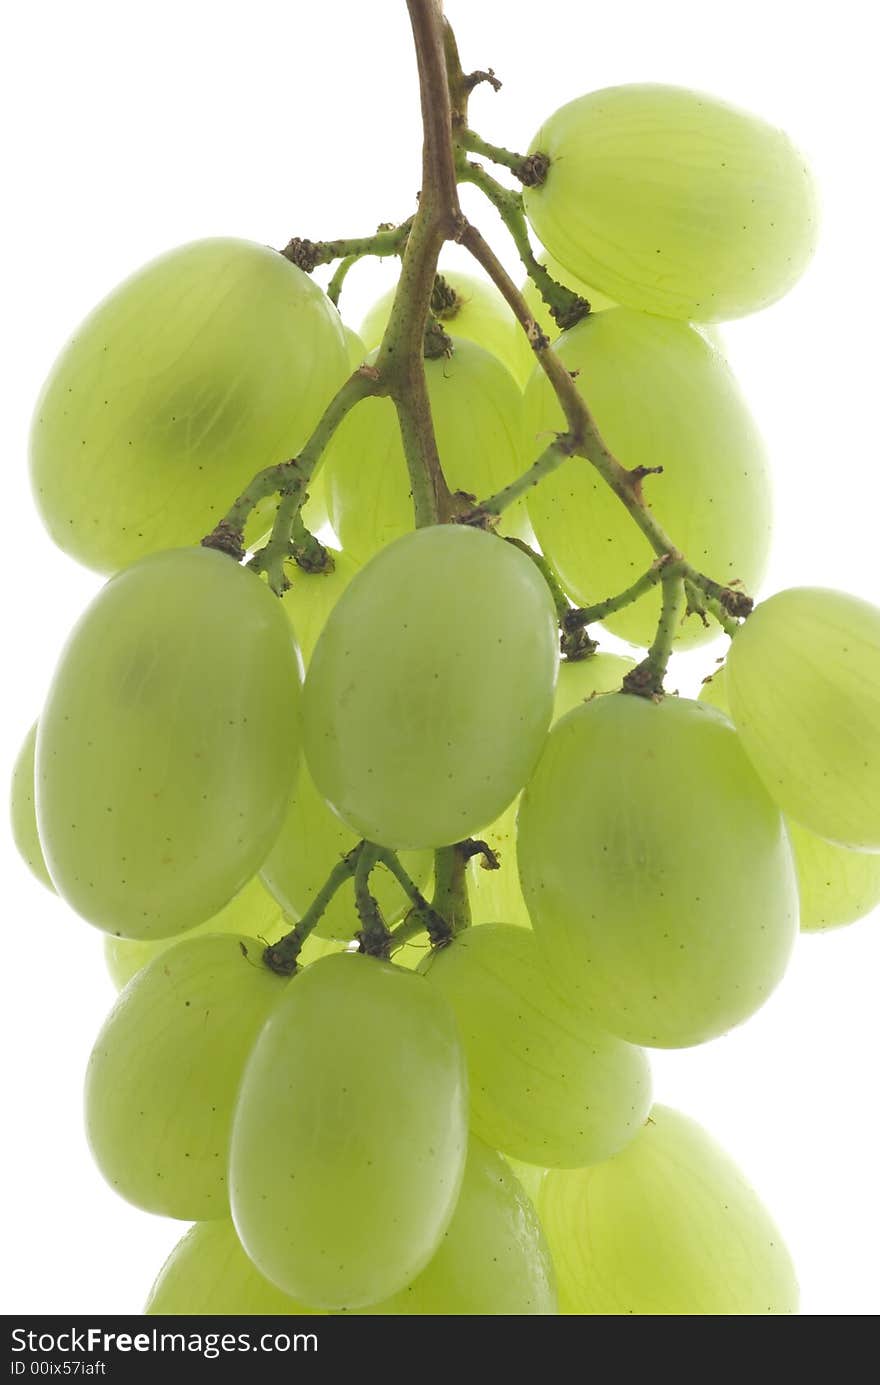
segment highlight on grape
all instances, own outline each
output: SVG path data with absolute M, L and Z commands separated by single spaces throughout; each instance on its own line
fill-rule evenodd
M 109 578 L 70 636 L 13 771 L 13 837 L 34 875 L 103 935 L 118 999 L 97 1037 L 84 1081 L 87 1140 L 106 1181 L 135 1206 L 191 1224 L 146 1297 L 146 1314 L 575 1315 L 778 1315 L 798 1312 L 797 1273 L 769 1213 L 736 1167 L 693 1120 L 653 1101 L 648 1049 L 698 1045 L 748 1020 L 781 982 L 798 932 L 848 925 L 880 902 L 880 610 L 842 592 L 802 587 L 754 601 L 771 545 L 770 460 L 711 325 L 764 308 L 793 288 L 816 246 L 817 190 L 794 143 L 760 118 L 698 92 L 641 83 L 585 94 L 549 116 L 523 154 L 486 141 L 470 123 L 471 96 L 495 74 L 463 70 L 455 38 L 435 0 L 407 0 L 422 84 L 425 151 L 421 195 L 409 219 L 360 236 L 268 247 L 223 237 L 188 244 L 133 274 L 82 324 L 60 356 L 36 405 L 30 454 L 36 504 L 55 543 Z M 365 255 L 399 258 L 400 279 L 355 333 L 339 313 L 345 278 Z M 670 657 L 721 633 L 730 641 L 725 665 L 692 701 L 666 688 Z M 524 266 L 520 289 L 457 199 L 467 182 L 498 212 Z M 437 268 L 444 243 L 455 240 L 473 255 L 475 275 Z M 629 657 L 602 647 L 606 630 L 633 646 Z M 326 293 L 310 276 L 334 265 Z

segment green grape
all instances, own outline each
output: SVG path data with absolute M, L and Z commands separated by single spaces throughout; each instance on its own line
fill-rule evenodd
M 738 579 L 754 590 L 763 572 L 770 540 L 770 483 L 763 445 L 724 358 L 691 326 L 623 309 L 613 309 L 585 319 L 561 338 L 557 349 L 566 368 L 574 372 L 605 441 L 623 465 L 629 468 L 663 466 L 663 474 L 645 481 L 652 511 L 673 541 L 698 568 L 724 583 Z M 589 463 L 573 457 L 529 492 L 529 510 L 540 544 L 558 571 L 564 587 L 579 605 L 591 605 L 629 587 L 651 564 L 654 552 L 624 506 Z M 541 372 L 535 372 L 525 392 L 526 434 L 538 444 L 566 424 L 558 400 Z M 650 593 L 605 620 L 606 628 L 634 644 L 647 646 L 655 634 L 661 599 L 659 585 Z M 713 635 L 694 617 L 676 634 L 679 646 L 700 644 Z M 602 542 L 586 542 L 584 535 L 602 535 Z
M 723 712 L 730 719 L 730 713 L 726 685 L 726 665 L 717 666 L 713 671 L 702 683 L 698 697 L 698 701 L 705 702 Z
M 96 1040 L 88 1065 L 85 1088 L 86 1131 L 93 1155 L 105 1178 L 121 1196 L 148 1211 L 188 1220 L 228 1216 L 227 1153 L 236 1095 L 248 1055 L 273 1007 L 283 998 L 287 982 L 260 964 L 261 942 L 240 935 L 212 934 L 182 940 L 150 961 L 123 990 Z
M 301 766 L 281 831 L 261 870 L 261 878 L 265 887 L 294 919 L 302 916 L 338 862 L 356 846 L 359 839 L 336 815 L 317 791 L 306 767 Z M 333 897 L 316 926 L 316 932 L 325 938 L 351 939 L 362 927 L 355 909 L 353 887 L 344 885 Z M 396 922 L 410 908 L 410 902 L 395 878 L 388 869 L 379 865 L 370 876 L 370 888 L 388 925 Z M 431 851 L 403 854 L 402 864 L 418 886 L 425 884 L 432 865 Z
M 148 1316 L 220 1316 L 321 1315 L 320 1311 L 302 1306 L 283 1293 L 261 1275 L 243 1250 L 231 1222 L 227 1220 L 199 1222 L 182 1238 L 164 1264 L 151 1290 L 144 1312 Z
M 535 1208 L 502 1157 L 471 1135 L 459 1200 L 451 1221 L 433 1258 L 413 1282 L 390 1298 L 360 1310 L 361 1315 L 442 1315 L 446 1316 L 555 1315 L 557 1311 L 553 1269 Z
M 817 243 L 818 195 L 802 156 L 785 134 L 757 117 L 710 96 L 673 86 L 633 84 L 596 91 L 565 104 L 543 124 L 530 147 L 549 156 L 551 163 L 544 185 L 522 191 L 526 213 L 538 237 L 562 264 L 621 304 L 674 318 L 711 322 L 739 317 L 772 304 L 794 285 L 810 261 Z
M 310 533 L 317 534 L 329 524 L 329 514 L 327 502 L 325 480 L 323 471 L 318 471 L 311 479 L 308 486 L 307 499 L 302 508 L 301 514 L 304 525 Z M 259 548 L 263 547 L 269 536 L 268 532 L 254 547 Z
M 115 987 L 120 990 L 154 957 L 183 940 L 220 931 L 238 934 L 246 931 L 249 924 L 251 934 L 257 938 L 261 945 L 276 942 L 287 932 L 291 924 L 285 920 L 276 902 L 260 887 L 260 892 L 269 901 L 273 923 L 264 925 L 260 932 L 253 926 L 255 918 L 244 916 L 245 927 L 235 927 L 233 921 L 240 909 L 239 902 L 255 888 L 258 882 L 251 882 L 230 905 L 214 918 L 176 937 L 148 942 L 106 936 L 104 942 L 104 956 L 108 972 Z M 339 950 L 339 942 L 325 939 L 311 932 L 299 956 L 299 963 L 304 967 L 320 957 Z M 259 911 L 263 913 L 265 906 L 261 905 Z
M 10 804 L 10 816 L 13 839 L 19 854 L 34 876 L 50 889 L 55 890 L 45 862 L 36 821 L 34 761 L 37 726 L 36 721 L 27 733 L 14 765 L 11 783 Z
M 455 1209 L 466 1155 L 466 1075 L 453 1017 L 442 997 L 423 978 L 362 954 L 344 953 L 319 960 L 295 978 L 263 1030 L 246 1066 L 233 1127 L 229 1179 L 234 1222 L 246 1251 L 262 1273 L 291 1296 L 322 1308 L 358 1308 L 392 1295 L 412 1280 L 433 1256 Z
M 519 807 L 519 796 L 489 827 L 480 830 L 480 836 L 495 853 L 499 862 L 499 869 L 486 869 L 482 856 L 476 855 L 469 860 L 467 879 L 472 920 L 473 924 L 503 922 L 531 929 L 531 923 L 522 893 L 516 859 L 516 820 Z
M 514 480 L 526 469 L 522 432 L 522 397 L 515 380 L 501 362 L 474 342 L 455 338 L 453 356 L 424 362 L 439 452 L 451 491 L 464 491 L 482 501 Z M 413 528 L 413 510 L 408 475 L 395 407 L 389 398 L 368 398 L 341 423 L 327 450 L 324 472 L 331 523 L 343 549 L 360 564 L 380 549 Z M 504 514 L 503 531 L 519 534 L 528 522 L 522 500 Z
M 499 921 L 529 928 L 531 924 L 520 884 L 516 858 L 516 821 L 519 805 L 518 797 L 494 823 L 479 833 L 499 859 L 499 869 L 491 870 L 484 867 L 482 855 L 473 856 L 468 865 L 468 886 L 473 923 L 495 923 Z M 635 665 L 633 659 L 603 652 L 578 661 L 560 660 L 554 708 L 554 721 L 580 703 L 598 694 L 618 690 L 626 672 Z
M 787 828 L 794 855 L 800 905 L 800 926 L 803 931 L 825 930 L 852 923 L 871 913 L 880 902 L 880 853 L 856 851 L 824 840 L 791 821 L 787 821 Z
M 306 939 L 298 959 L 299 965 L 304 968 L 326 956 L 339 954 L 341 944 L 336 940 L 322 938 L 313 932 Z
M 735 636 L 727 659 L 727 684 L 732 716 L 746 751 L 772 796 L 790 818 L 819 836 L 849 847 L 880 850 L 880 608 L 842 592 L 816 588 L 791 588 L 760 604 Z
M 566 270 L 548 254 L 542 253 L 539 259 L 554 279 L 588 301 L 594 313 L 604 311 L 616 305 L 609 298 L 580 281 Z M 534 282 L 529 278 L 521 288 L 521 292 L 533 316 L 550 341 L 554 343 L 560 334 L 560 329 L 550 312 Z M 512 372 L 524 387 L 536 365 L 536 358 L 520 325 L 514 318 L 513 325 Z
M 518 1160 L 509 1155 L 503 1155 L 504 1159 L 511 1169 L 533 1204 L 537 1206 L 541 1187 L 547 1170 L 543 1168 Z
M 311 479 L 308 486 L 308 499 L 302 510 L 302 518 L 307 529 L 312 533 L 318 533 L 330 524 L 324 472 L 320 467 Z M 362 364 L 367 354 L 360 337 L 349 327 L 342 324 L 349 371 L 354 371 Z
M 626 675 L 635 665 L 635 661 L 630 657 L 599 651 L 583 659 L 573 661 L 564 659 L 560 661 L 554 710 L 554 722 L 559 720 L 570 711 L 598 695 L 619 691 Z
M 295 454 L 312 431 L 328 401 L 347 373 L 345 343 L 337 313 L 311 278 L 270 248 L 220 237 L 188 244 L 147 265 L 113 292 L 80 327 L 55 364 L 37 405 L 31 440 L 32 477 L 38 506 L 51 536 L 60 547 L 91 568 L 110 572 L 156 549 L 199 542 L 261 468 Z
M 299 746 L 299 668 L 296 648 L 279 602 L 258 578 L 217 551 L 195 548 L 151 555 L 111 579 L 86 611 L 61 656 L 38 729 L 36 756 L 37 820 L 48 867 L 60 895 L 92 924 L 114 934 L 149 940 L 181 932 L 215 915 L 256 873 L 280 828 L 296 769 Z
M 419 971 L 423 962 L 430 951 L 430 945 L 425 934 L 422 933 L 397 946 L 393 953 L 392 959 L 395 965 L 415 972 Z M 339 942 L 333 945 L 338 948 Z M 328 943 L 328 947 L 332 945 Z
M 359 568 L 348 555 L 334 550 L 332 554 L 334 566 L 330 572 L 308 573 L 296 567 L 289 572 L 291 584 L 283 599 L 283 608 L 292 624 L 304 664 L 308 667 L 315 646 L 331 611 Z
M 467 339 L 488 351 L 514 373 L 517 361 L 511 327 L 515 319 L 500 291 L 489 281 L 459 271 L 442 269 L 442 277 L 453 291 L 455 300 L 449 307 L 434 314 L 445 331 L 457 339 Z M 379 345 L 387 324 L 396 291 L 396 284 L 372 306 L 361 325 L 361 335 L 368 351 Z
M 781 979 L 793 943 L 797 914 L 794 872 L 782 818 L 749 763 L 728 720 L 709 706 L 669 696 L 657 704 L 636 696 L 612 694 L 598 698 L 567 715 L 552 731 L 537 769 L 524 794 L 519 817 L 518 854 L 523 890 L 536 933 L 565 988 L 580 994 L 601 1026 L 629 1041 L 659 1048 L 697 1044 L 726 1031 L 756 1011 Z
M 331 614 L 313 656 L 305 686 L 304 725 L 309 767 L 318 790 L 361 837 L 399 849 L 452 844 L 493 821 L 518 793 L 536 760 L 550 720 L 557 662 L 557 621 L 545 581 L 526 555 L 492 535 L 466 526 L 438 525 L 411 532 L 380 553 L 352 582 Z
M 446 947 L 435 950 L 422 969 L 432 985 L 438 987 L 453 1008 L 468 1065 L 472 1128 L 484 1141 L 520 1160 L 545 1167 L 576 1167 L 608 1158 L 635 1136 L 650 1107 L 650 1072 L 643 1052 L 596 1029 L 595 1023 L 545 971 L 538 943 L 530 932 L 501 923 L 465 930 Z
M 348 363 L 351 372 L 357 370 L 365 360 L 368 353 L 365 343 L 360 335 L 347 325 L 343 325 L 343 330 Z
M 793 850 L 800 907 L 800 926 L 802 931 L 824 930 L 855 922 L 871 912 L 880 902 L 880 853 L 856 851 L 825 840 L 786 818 L 786 827 Z M 708 701 L 729 715 L 726 684 L 726 667 L 721 667 L 701 689 L 700 700 Z
M 607 1163 L 579 1170 L 550 1170 L 540 1189 L 538 1208 L 556 1268 L 561 1313 L 565 1315 L 752 1315 L 790 1315 L 798 1313 L 798 1285 L 790 1257 L 774 1222 L 735 1164 L 698 1124 L 668 1107 L 656 1106 L 639 1136 Z
M 147 940 L 128 939 L 107 935 L 104 940 L 104 953 L 107 969 L 116 988 L 120 989 L 152 959 L 185 938 L 217 933 L 229 933 L 274 941 L 287 931 L 279 904 L 255 877 L 218 913 L 201 924 L 176 937 Z

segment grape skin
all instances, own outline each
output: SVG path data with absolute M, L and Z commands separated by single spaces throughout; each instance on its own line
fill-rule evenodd
M 494 822 L 479 834 L 499 860 L 498 870 L 484 867 L 482 854 L 473 856 L 468 865 L 468 889 L 473 923 L 502 922 L 528 928 L 531 924 L 520 883 L 516 857 L 516 822 L 519 806 L 519 798 Z M 618 690 L 626 674 L 636 663 L 630 658 L 605 652 L 598 652 L 586 658 L 575 661 L 561 659 L 554 703 L 554 722 L 577 705 L 599 694 Z
M 546 972 L 534 934 L 501 922 L 467 930 L 431 956 L 421 967 L 428 980 L 444 994 L 455 1014 L 468 1064 L 472 1130 L 486 1142 L 517 1159 L 540 1166 L 576 1167 L 608 1158 L 632 1138 L 650 1108 L 650 1070 L 642 1052 L 599 1031 L 593 1019 Z
M 787 818 L 786 827 L 793 851 L 798 886 L 800 927 L 805 932 L 822 931 L 846 925 L 865 917 L 880 903 L 880 853 L 855 851 L 825 840 Z M 721 667 L 703 686 L 699 697 L 729 715 L 725 668 Z
M 502 362 L 512 374 L 516 376 L 517 354 L 515 337 L 511 331 L 515 319 L 500 291 L 489 281 L 455 270 L 440 269 L 443 277 L 455 292 L 459 300 L 455 313 L 439 315 L 440 326 L 454 338 L 472 341 Z M 382 296 L 369 310 L 361 325 L 361 336 L 367 349 L 372 350 L 379 345 L 387 324 L 396 290 L 396 286 Z
M 699 703 L 668 696 L 658 704 L 627 694 L 608 694 L 573 711 L 554 727 L 537 769 L 523 796 L 518 829 L 518 857 L 523 890 L 536 935 L 562 987 L 577 994 L 601 1027 L 633 1043 L 659 1047 L 686 1047 L 719 1035 L 756 1011 L 781 979 L 793 944 L 797 914 L 794 870 L 782 819 L 748 762 L 726 717 Z
M 387 1300 L 360 1310 L 361 1315 L 482 1315 L 555 1315 L 557 1311 L 553 1269 L 536 1211 L 504 1159 L 471 1134 L 462 1186 L 455 1212 L 434 1257 L 411 1284 Z
M 466 1154 L 466 1074 L 452 1016 L 441 996 L 421 977 L 362 954 L 343 953 L 321 959 L 294 978 L 251 1052 L 241 1085 L 231 1144 L 230 1182 L 233 1219 L 245 1249 L 262 1273 L 297 1300 L 328 1308 L 359 1308 L 398 1292 L 422 1270 L 436 1250 L 456 1207 Z
M 345 553 L 333 550 L 331 554 L 334 566 L 328 571 L 310 573 L 297 568 L 289 574 L 291 584 L 283 599 L 283 608 L 291 623 L 305 667 L 309 665 L 314 648 L 332 610 L 360 567 Z
M 54 542 L 79 561 L 104 573 L 113 571 L 153 551 L 197 542 L 213 528 L 258 470 L 295 454 L 315 427 L 325 404 L 348 374 L 342 323 L 326 296 L 301 270 L 267 247 L 225 237 L 186 244 L 147 265 L 111 293 L 82 325 L 56 361 L 36 407 L 31 439 L 31 470 L 37 506 Z
M 545 122 L 529 148 L 545 153 L 552 161 L 545 183 L 522 193 L 527 216 L 541 241 L 564 266 L 620 304 L 674 318 L 706 322 L 726 321 L 761 309 L 784 295 L 797 281 L 815 252 L 818 220 L 817 194 L 802 156 L 785 134 L 750 114 L 705 94 L 657 84 L 632 84 L 591 92 L 564 105 Z
M 458 842 L 498 817 L 519 791 L 536 759 L 550 719 L 558 659 L 556 615 L 544 580 L 525 555 L 491 535 L 466 527 L 448 525 L 423 528 L 394 542 L 356 576 L 333 611 L 313 654 L 304 693 L 304 733 L 309 769 L 317 789 L 357 834 L 382 845 L 409 850 Z
M 880 608 L 845 593 L 819 588 L 790 588 L 761 603 L 737 633 L 727 659 L 727 689 L 732 717 L 745 749 L 770 792 L 787 815 L 814 834 L 847 847 L 880 851 Z
M 663 466 L 663 474 L 645 478 L 645 493 L 658 522 L 695 565 L 721 582 L 741 581 L 753 593 L 761 580 L 769 551 L 771 524 L 770 482 L 763 443 L 725 360 L 693 326 L 616 307 L 583 320 L 560 338 L 556 350 L 567 369 L 578 372 L 578 382 L 606 444 L 626 468 Z M 608 485 L 586 461 L 573 457 L 529 492 L 528 509 L 539 543 L 557 570 L 568 595 L 585 607 L 624 590 L 648 569 L 656 555 Z M 565 428 L 562 410 L 542 371 L 535 370 L 524 396 L 526 429 L 535 456 L 549 431 Z M 602 622 L 610 631 L 633 644 L 648 647 L 656 631 L 661 599 L 659 587 Z M 675 640 L 678 647 L 694 646 L 712 638 L 713 632 L 693 616 L 679 627 Z M 601 541 L 584 542 L 584 534 L 601 535 Z
M 54 887 L 46 865 L 36 821 L 34 763 L 37 726 L 36 721 L 28 732 L 21 746 L 13 768 L 10 795 L 10 821 L 14 842 L 21 858 L 33 874 L 41 883 L 54 892 Z
M 228 1216 L 227 1151 L 237 1091 L 248 1056 L 267 1017 L 283 996 L 287 982 L 259 963 L 263 947 L 257 939 L 228 934 L 208 934 L 181 940 L 155 957 L 124 988 L 97 1038 L 88 1065 L 85 1087 L 86 1130 L 92 1154 L 105 1178 L 119 1194 L 145 1210 L 186 1220 L 201 1220 Z
M 230 1220 L 217 1220 L 199 1223 L 191 1228 L 174 1249 L 163 1266 L 152 1288 L 144 1310 L 147 1316 L 225 1316 L 322 1315 L 321 1311 L 305 1307 L 283 1293 L 262 1276 L 244 1252 Z
M 108 933 L 143 939 L 171 936 L 205 921 L 227 904 L 258 870 L 281 826 L 299 755 L 299 662 L 290 627 L 276 598 L 260 580 L 224 555 L 204 548 L 153 554 L 112 578 L 86 611 L 61 656 L 39 724 L 36 754 L 37 821 L 47 864 L 59 894 L 83 917 Z
M 317 791 L 305 765 L 301 765 L 281 831 L 261 869 L 260 878 L 265 886 L 291 918 L 300 919 L 338 862 L 357 846 L 359 838 L 341 820 Z M 361 924 L 356 911 L 352 884 L 344 884 L 333 897 L 314 928 L 320 937 L 349 940 L 360 931 Z M 386 923 L 392 925 L 411 907 L 408 897 L 388 868 L 380 865 L 371 873 L 370 888 L 379 905 Z M 434 858 L 429 850 L 401 854 L 401 863 L 418 886 L 425 885 Z
M 578 1170 L 549 1170 L 541 1181 L 538 1208 L 556 1266 L 561 1312 L 565 1315 L 792 1315 L 798 1311 L 798 1287 L 791 1260 L 777 1228 L 738 1168 L 696 1123 L 669 1107 L 655 1106 L 639 1136 L 609 1162 Z
M 108 972 L 114 985 L 119 991 L 152 959 L 184 939 L 211 933 L 227 933 L 274 941 L 287 931 L 280 906 L 264 888 L 258 878 L 254 878 L 217 914 L 183 934 L 174 937 L 143 941 L 107 935 L 104 940 L 104 956 Z
M 522 395 L 512 375 L 498 359 L 471 340 L 453 337 L 453 355 L 425 361 L 425 372 L 440 457 L 450 489 L 485 499 L 519 477 L 526 467 L 522 429 Z M 345 553 L 362 564 L 383 547 L 413 529 L 411 489 L 395 406 L 388 398 L 371 398 L 362 402 L 342 423 L 328 447 L 323 471 L 331 523 Z M 502 532 L 528 536 L 524 503 L 519 502 L 504 514 Z

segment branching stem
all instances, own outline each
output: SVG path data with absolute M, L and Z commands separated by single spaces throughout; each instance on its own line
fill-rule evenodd
M 389 957 L 390 935 L 377 902 L 369 889 L 369 877 L 381 854 L 381 848 L 365 840 L 361 845 L 357 860 L 354 877 L 355 903 L 361 926 L 358 938 L 362 951 L 370 955 L 385 959 Z
M 280 253 L 307 273 L 311 273 L 316 267 L 341 259 L 353 262 L 365 256 L 385 257 L 399 254 L 406 242 L 414 218 L 410 218 L 399 225 L 381 227 L 377 232 L 370 236 L 315 242 L 299 237 L 292 238 Z
M 458 142 L 461 148 L 509 169 L 524 186 L 539 186 L 544 182 L 549 168 L 549 160 L 542 154 L 522 155 L 489 143 L 471 129 L 466 129 L 457 134 Z
M 645 659 L 627 674 L 623 681 L 623 692 L 657 700 L 663 697 L 663 684 L 675 636 L 684 614 L 685 604 L 683 564 L 671 558 L 661 569 L 662 597 L 661 614 L 655 637 Z
M 337 864 L 303 916 L 292 930 L 276 943 L 267 946 L 263 954 L 264 963 L 272 970 L 282 975 L 293 975 L 298 967 L 298 959 L 303 946 L 339 888 L 354 875 L 360 854 L 359 845 Z
M 248 518 L 259 503 L 274 494 L 282 496 L 269 544 L 274 544 L 271 557 L 263 560 L 260 565 L 268 574 L 270 585 L 281 596 L 289 584 L 277 563 L 292 554 L 290 545 L 294 521 L 306 499 L 309 483 L 326 446 L 344 418 L 358 401 L 378 392 L 379 380 L 373 367 L 362 366 L 347 379 L 330 402 L 309 439 L 297 457 L 271 466 L 258 473 L 211 533 L 202 540 L 203 546 L 217 548 L 241 561 L 245 553 L 244 530 Z

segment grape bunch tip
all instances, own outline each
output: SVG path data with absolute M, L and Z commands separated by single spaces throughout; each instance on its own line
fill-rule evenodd
M 407 0 L 422 84 L 425 153 L 421 193 L 413 215 L 359 236 L 318 242 L 296 234 L 280 251 L 227 236 L 190 243 L 139 269 L 94 310 L 56 361 L 35 408 L 29 455 L 35 501 L 50 536 L 70 557 L 108 577 L 70 637 L 13 772 L 14 841 L 34 875 L 104 937 L 107 966 L 121 994 L 96 1039 L 85 1078 L 87 1141 L 106 1182 L 138 1208 L 193 1224 L 159 1273 L 143 1311 L 150 1315 L 779 1315 L 799 1312 L 796 1270 L 772 1218 L 739 1170 L 695 1121 L 653 1100 L 648 1049 L 697 1046 L 748 1020 L 781 982 L 798 933 L 849 925 L 880 903 L 880 609 L 844 592 L 799 587 L 756 602 L 771 546 L 770 461 L 715 326 L 771 305 L 794 287 L 817 245 L 817 192 L 802 155 L 784 132 L 707 94 L 643 82 L 587 93 L 548 116 L 523 154 L 488 142 L 470 126 L 469 99 L 495 73 L 462 71 L 456 41 L 435 0 Z M 371 254 L 400 258 L 400 280 L 354 331 L 340 314 L 346 276 Z M 695 700 L 668 691 L 669 660 L 722 634 L 730 652 Z M 465 182 L 498 211 L 524 267 L 520 288 L 458 203 Z M 472 253 L 474 275 L 444 265 L 450 240 Z M 628 643 L 631 656 L 602 647 L 603 631 Z M 333 265 L 326 293 L 311 274 Z

